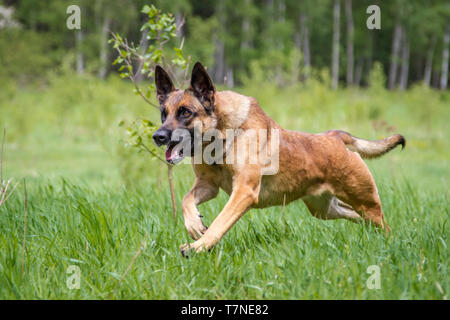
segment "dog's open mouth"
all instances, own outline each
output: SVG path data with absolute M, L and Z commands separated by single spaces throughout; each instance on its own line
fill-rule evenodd
M 184 156 L 183 148 L 181 147 L 181 143 L 178 141 L 173 141 L 169 143 L 165 152 L 166 161 L 171 164 L 176 164 L 183 160 Z

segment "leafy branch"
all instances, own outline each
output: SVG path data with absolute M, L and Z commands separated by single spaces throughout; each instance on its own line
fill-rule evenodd
M 141 75 L 148 79 L 154 79 L 154 69 L 157 64 L 163 65 L 175 80 L 177 79 L 175 70 L 172 68 L 175 66 L 184 70 L 182 78 L 187 79 L 187 72 L 189 64 L 189 58 L 185 59 L 182 52 L 184 42 L 183 38 L 179 47 L 174 47 L 170 52 L 165 50 L 165 46 L 176 37 L 177 28 L 173 15 L 169 13 L 165 13 L 158 9 L 153 5 L 145 5 L 141 11 L 143 14 L 147 15 L 147 20 L 142 26 L 140 30 L 143 34 L 143 39 L 146 44 L 142 43 L 138 46 L 117 34 L 118 33 L 111 33 L 112 37 L 109 42 L 113 44 L 113 48 L 117 51 L 118 55 L 112 65 L 119 65 L 120 78 L 129 78 L 134 86 L 134 93 L 140 96 L 146 103 L 159 110 L 158 105 L 153 102 L 151 98 L 156 90 L 153 80 L 147 86 L 145 90 L 141 88 L 139 78 Z M 173 166 L 165 161 L 160 148 L 156 148 L 152 140 L 153 133 L 157 130 L 157 126 L 149 120 L 143 119 L 137 119 L 126 127 L 127 137 L 125 140 L 125 145 L 134 147 L 140 151 L 144 151 L 150 154 L 153 158 L 158 160 L 167 165 L 168 171 L 168 176 L 174 220 L 176 221 L 176 203 L 172 172 Z M 126 123 L 122 121 L 118 124 L 122 126 Z M 169 56 L 171 56 L 170 63 L 168 63 Z M 181 23 L 178 28 L 182 27 Z

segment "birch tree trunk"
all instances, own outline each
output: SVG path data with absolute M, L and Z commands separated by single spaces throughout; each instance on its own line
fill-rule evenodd
M 447 89 L 448 81 L 448 76 L 449 56 L 449 52 L 450 32 L 450 28 L 449 25 L 446 29 L 444 37 L 443 46 L 442 62 L 442 66 L 440 82 L 440 88 L 441 90 L 445 90 Z
M 76 31 L 76 39 L 75 37 L 76 45 L 76 69 L 78 74 L 83 74 L 85 69 L 84 62 L 84 56 L 82 50 L 82 45 L 84 37 L 83 31 L 81 29 Z
M 303 52 L 302 50 L 303 55 L 305 71 L 305 80 L 309 78 L 311 63 L 310 45 L 309 38 L 309 30 L 308 26 L 307 15 L 306 14 L 302 14 L 302 18 L 301 20 L 303 32 L 303 39 L 302 44 Z
M 346 76 L 347 86 L 351 86 L 353 84 L 354 62 L 354 29 L 352 13 L 352 0 L 346 0 L 346 8 L 347 30 L 347 71 Z
M 364 59 L 361 57 L 357 59 L 357 61 L 355 70 L 354 85 L 355 85 L 359 87 L 360 85 L 363 68 L 363 65 Z
M 140 54 L 144 55 L 147 50 L 148 46 L 148 41 L 147 37 L 148 33 L 148 29 L 147 28 L 142 32 L 141 39 L 139 45 L 140 50 Z M 142 81 L 143 77 L 143 75 L 141 71 L 143 67 L 144 61 L 145 60 L 141 60 L 137 68 L 136 75 L 136 81 L 138 82 Z
M 214 44 L 215 42 L 215 51 L 214 58 L 215 62 L 214 69 L 214 81 L 218 82 L 219 83 L 224 83 L 225 72 L 224 51 L 224 44 L 222 40 L 220 39 L 218 35 L 217 36 L 216 34 Z
M 277 10 L 278 16 L 277 20 L 282 23 L 285 23 L 285 17 L 286 5 L 284 1 L 285 0 L 279 0 L 278 2 L 278 6 Z M 284 81 L 282 74 L 282 64 L 277 61 L 278 63 L 276 67 L 275 76 L 278 86 L 282 86 Z M 273 40 L 275 40 L 275 44 L 277 48 L 281 51 L 283 51 L 284 47 L 284 43 L 282 38 L 281 37 L 277 37 Z
M 227 67 L 226 70 L 226 74 L 224 83 L 225 82 L 227 86 L 227 87 L 232 88 L 234 87 L 234 76 L 233 69 L 231 67 Z
M 295 45 L 299 52 L 301 52 L 303 61 L 304 69 L 301 75 L 302 80 L 307 80 L 309 76 L 311 62 L 310 47 L 309 39 L 308 16 L 304 13 L 300 13 L 298 19 L 299 31 L 296 32 L 295 37 Z
M 432 73 L 432 82 L 431 86 L 434 88 L 439 88 L 440 73 L 439 70 L 433 70 Z
M 252 4 L 251 1 L 253 0 L 245 0 L 244 9 L 243 7 L 244 12 L 242 18 L 242 26 L 241 24 L 242 35 L 240 45 L 240 53 L 242 58 L 240 59 L 239 66 L 241 70 L 247 69 L 249 49 L 253 47 L 251 29 L 251 21 L 249 15 L 247 14 L 251 9 Z
M 432 68 L 434 52 L 436 44 L 436 37 L 433 37 L 429 48 L 427 51 L 424 74 L 424 81 L 427 86 L 430 86 L 431 80 Z
M 332 89 L 337 89 L 338 85 L 339 67 L 339 49 L 340 27 L 340 0 L 334 0 L 333 19 L 334 23 L 333 24 L 333 36 L 332 59 Z
M 183 13 L 180 11 L 178 11 L 175 15 L 176 33 L 178 38 L 181 39 L 184 37 L 184 27 L 185 19 Z
M 401 64 L 401 70 L 399 82 L 399 86 L 401 90 L 406 90 L 408 84 L 409 62 L 410 51 L 409 44 L 409 39 L 404 29 L 402 32 L 403 36 L 402 37 L 402 43 Z
M 219 29 L 215 31 L 214 40 L 215 49 L 214 58 L 214 68 L 213 72 L 214 76 L 213 77 L 216 82 L 223 84 L 225 79 L 225 60 L 224 43 L 222 39 L 223 31 L 226 27 L 226 15 L 223 1 L 219 1 L 216 7 L 216 13 L 219 18 Z
M 242 27 L 242 40 L 240 46 L 240 47 L 242 51 L 246 51 L 248 49 L 252 46 L 251 42 L 250 27 L 250 20 L 248 14 L 244 14 L 243 16 Z M 250 10 L 251 4 L 251 0 L 245 0 L 245 8 L 246 10 Z
M 241 50 L 245 51 L 246 50 L 249 48 L 250 48 L 250 41 L 249 37 L 250 23 L 247 15 L 245 15 L 243 19 L 242 26 L 242 33 Z
M 391 58 L 389 74 L 388 83 L 388 88 L 392 90 L 395 86 L 397 77 L 398 63 L 398 58 L 401 41 L 401 26 L 399 22 L 397 22 L 395 26 L 394 31 L 392 43 L 392 47 Z
M 296 49 L 298 53 L 302 52 L 302 36 L 301 19 L 301 15 L 298 15 L 298 26 L 299 26 L 296 30 L 294 36 L 294 44 Z M 302 63 L 303 57 L 299 58 L 301 59 L 295 59 L 293 60 L 292 69 L 293 82 L 295 82 L 302 77 L 300 66 L 301 61 Z
M 103 80 L 106 76 L 108 68 L 108 36 L 111 23 L 111 19 L 109 14 L 107 11 L 103 20 L 103 24 L 101 33 L 100 46 L 100 62 L 99 77 Z
M 301 52 L 302 50 L 302 42 L 303 38 L 302 37 L 303 33 L 302 26 L 302 17 L 300 14 L 298 17 L 298 21 L 299 29 L 297 29 L 294 35 L 294 43 L 297 50 Z

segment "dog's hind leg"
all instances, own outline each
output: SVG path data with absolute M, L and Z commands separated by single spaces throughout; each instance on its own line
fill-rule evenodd
M 342 201 L 348 204 L 363 217 L 365 221 L 383 229 L 386 229 L 386 232 L 391 229 L 385 223 L 384 216 L 377 188 L 374 180 L 367 166 L 358 154 L 349 151 L 349 155 L 351 163 L 350 166 L 352 169 L 351 173 L 339 180 L 346 182 L 339 185 L 335 185 L 335 195 Z
M 326 192 L 319 196 L 308 196 L 303 198 L 303 200 L 312 215 L 320 219 L 328 220 L 329 219 L 336 219 L 343 218 L 354 222 L 358 222 L 362 221 L 362 217 L 348 204 L 340 200 L 330 193 Z
M 390 227 L 385 224 L 384 215 L 382 209 L 380 200 L 376 191 L 370 194 L 366 194 L 365 196 L 355 192 L 355 193 L 343 195 L 340 195 L 340 198 L 350 203 L 353 208 L 355 208 L 355 211 L 359 212 L 366 222 L 374 224 L 374 225 L 383 229 L 386 229 L 386 233 L 390 231 Z

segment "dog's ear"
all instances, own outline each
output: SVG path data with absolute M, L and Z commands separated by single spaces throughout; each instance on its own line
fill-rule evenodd
M 164 103 L 167 97 L 171 92 L 175 90 L 173 83 L 168 74 L 161 66 L 157 65 L 156 64 L 155 71 L 155 81 L 157 92 L 157 98 L 160 104 Z
M 191 85 L 190 89 L 200 101 L 207 111 L 210 112 L 212 111 L 214 104 L 214 100 L 215 88 L 213 84 L 211 79 L 203 66 L 199 61 L 194 66 L 192 72 L 191 81 Z

